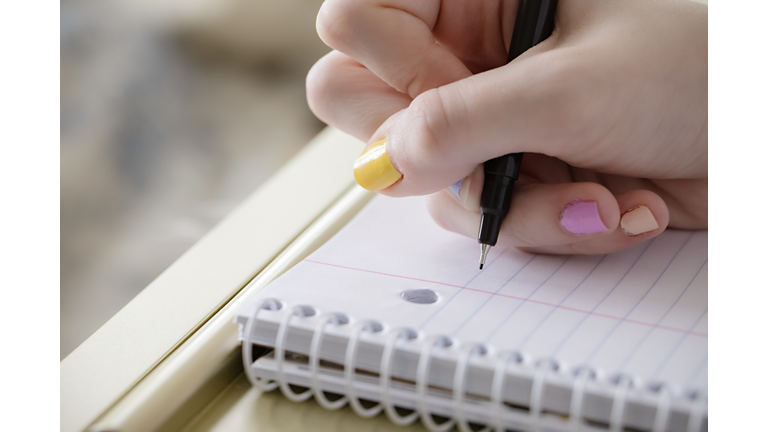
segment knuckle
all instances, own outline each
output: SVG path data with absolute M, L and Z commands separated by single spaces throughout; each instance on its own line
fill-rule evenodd
M 416 98 L 421 92 L 420 90 L 423 86 L 423 80 L 416 67 L 409 63 L 403 63 L 398 67 L 394 67 L 390 70 L 391 75 L 388 79 L 389 84 L 400 92 L 408 95 L 413 98 Z
M 408 95 L 413 98 L 430 89 L 430 81 L 434 78 L 430 72 L 434 70 L 437 62 L 434 51 L 430 51 L 429 49 L 425 49 L 423 53 L 411 57 L 411 61 L 402 65 L 393 75 L 392 84 L 399 91 Z
M 422 166 L 427 165 L 439 165 L 449 156 L 444 142 L 441 138 L 445 133 L 447 122 L 447 115 L 443 99 L 438 90 L 434 89 L 423 93 L 413 100 L 408 110 L 408 117 L 409 133 L 412 138 L 409 146 L 405 149 L 407 154 L 405 164 Z
M 354 25 L 361 10 L 362 2 L 338 0 L 326 0 L 321 7 L 316 20 L 316 28 L 318 35 L 323 42 L 332 48 L 341 50 L 345 43 L 353 37 Z
M 314 64 L 308 73 L 306 79 L 306 92 L 307 100 L 310 110 L 319 118 L 324 121 L 328 120 L 323 118 L 326 106 L 329 100 L 329 95 L 333 93 L 338 84 L 333 71 L 335 62 L 334 53 L 332 53 L 323 57 Z

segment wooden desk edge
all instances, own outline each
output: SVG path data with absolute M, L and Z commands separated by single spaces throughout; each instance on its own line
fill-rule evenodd
M 136 386 L 91 428 L 93 432 L 119 431 L 123 432 L 157 430 L 181 430 L 227 386 L 243 371 L 237 327 L 234 321 L 235 314 L 250 297 L 319 247 L 341 228 L 369 201 L 373 194 L 355 185 L 340 199 L 311 225 L 221 310 L 197 332 L 186 341 Z
M 61 431 L 83 431 L 113 406 L 207 321 L 264 268 L 304 230 L 355 184 L 350 172 L 352 163 L 364 146 L 360 141 L 333 128 L 326 128 L 275 175 L 78 348 L 61 362 Z

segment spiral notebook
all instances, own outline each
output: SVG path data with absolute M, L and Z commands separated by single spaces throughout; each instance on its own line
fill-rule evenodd
M 291 400 L 300 401 L 314 396 L 321 405 L 332 410 L 348 405 L 362 417 L 385 413 L 394 423 L 407 424 L 420 418 L 427 428 L 441 432 L 456 426 L 461 430 L 582 430 L 699 431 L 707 429 L 707 232 L 672 230 L 622 252 L 599 256 L 559 256 L 526 254 L 514 248 L 493 247 L 484 270 L 477 270 L 478 246 L 475 241 L 443 230 L 430 219 L 422 197 L 396 199 L 379 196 L 372 200 L 345 228 L 319 249 L 257 294 L 234 318 L 240 324 L 245 372 L 254 384 L 268 391 L 279 387 Z

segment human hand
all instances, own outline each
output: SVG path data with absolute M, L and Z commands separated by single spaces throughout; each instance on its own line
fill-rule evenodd
M 551 253 L 605 253 L 619 250 L 660 234 L 667 226 L 686 229 L 707 228 L 707 7 L 684 0 L 559 2 L 553 35 L 505 66 L 517 1 L 431 0 L 387 0 L 377 3 L 359 0 L 326 0 L 317 19 L 318 34 L 334 50 L 318 62 L 306 78 L 309 106 L 321 120 L 372 143 L 355 164 L 355 175 L 362 186 L 390 196 L 430 195 L 428 204 L 431 215 L 442 227 L 474 238 L 479 224 L 479 200 L 483 181 L 482 162 L 508 153 L 526 152 L 510 213 L 503 224 L 498 244 Z M 446 189 L 463 179 L 460 188 Z

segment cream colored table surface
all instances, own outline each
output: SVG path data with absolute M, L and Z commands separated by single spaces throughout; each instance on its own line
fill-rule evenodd
M 414 432 L 427 430 L 418 422 L 406 427 L 400 427 L 389 422 L 383 414 L 371 419 L 365 419 L 356 415 L 348 406 L 336 411 L 327 411 L 311 399 L 302 403 L 291 402 L 277 391 L 262 393 L 251 385 L 242 373 L 206 410 L 183 430 L 191 432 L 217 432 L 236 431 L 269 432 L 277 431 L 350 432 Z
M 348 409 L 327 413 L 313 402 L 293 404 L 277 393 L 263 394 L 250 387 L 242 372 L 236 326 L 232 322 L 235 310 L 242 302 L 315 249 L 342 227 L 373 195 L 355 185 L 351 170 L 353 161 L 362 150 L 363 143 L 335 129 L 327 128 L 273 177 L 61 363 L 61 431 L 237 430 L 340 430 L 389 429 L 393 426 L 382 417 L 372 420 L 359 419 Z

